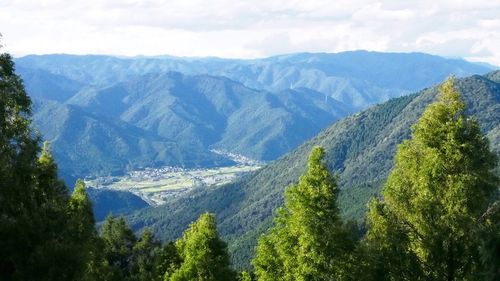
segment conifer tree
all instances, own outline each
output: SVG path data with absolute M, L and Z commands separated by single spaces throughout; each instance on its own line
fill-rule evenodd
M 314 147 L 309 158 L 307 172 L 300 178 L 299 183 L 288 188 L 285 194 L 285 207 L 279 210 L 275 219 L 275 224 L 268 234 L 261 237 L 258 244 L 256 256 L 253 261 L 257 280 L 339 280 L 346 279 L 349 273 L 345 271 L 348 256 L 354 248 L 355 242 L 354 235 L 348 231 L 340 217 L 337 203 L 338 189 L 335 178 L 331 175 L 323 162 L 324 152 L 322 148 Z
M 14 63 L 10 54 L 0 54 L 0 250 L 0 280 L 73 280 L 82 268 L 73 255 L 74 245 L 68 232 L 68 222 L 67 205 L 69 197 L 66 186 L 58 179 L 57 166 L 50 152 L 48 144 L 41 150 L 39 143 L 40 139 L 31 128 L 31 101 L 25 90 L 21 79 L 15 72 Z
M 236 274 L 230 268 L 230 262 L 226 244 L 219 237 L 216 228 L 215 215 L 206 213 L 201 215 L 197 221 L 191 224 L 180 239 L 176 243 L 176 247 L 182 261 L 179 267 L 172 272 L 165 275 L 165 280 L 172 281 L 189 281 L 196 280 L 201 281 L 236 280 Z
M 130 280 L 143 281 L 149 281 L 162 280 L 163 275 L 166 271 L 160 272 L 162 273 L 157 272 L 157 265 L 160 261 L 161 249 L 161 244 L 154 239 L 152 232 L 148 229 L 143 231 L 141 236 L 133 248 L 133 264 L 132 266 Z
M 20 77 L 16 75 L 12 58 L 9 54 L 4 53 L 0 55 L 0 226 L 0 273 L 6 280 L 14 277 L 23 278 L 27 264 L 26 258 L 32 253 L 34 245 L 31 241 L 36 235 L 36 231 L 32 224 L 36 208 L 34 194 L 35 183 L 33 177 L 36 166 L 37 154 L 39 150 L 38 143 L 38 138 L 34 137 L 29 126 L 29 117 L 31 113 L 31 101 L 25 91 Z
M 403 142 L 398 148 L 393 169 L 383 189 L 383 201 L 373 201 L 370 206 L 369 216 L 370 226 L 367 241 L 373 255 L 374 271 L 380 280 L 479 280 L 484 272 L 491 267 L 481 261 L 480 248 L 485 238 L 498 234 L 498 229 L 485 230 L 482 218 L 495 198 L 498 187 L 498 180 L 492 171 L 496 164 L 495 155 L 490 152 L 487 139 L 481 134 L 477 121 L 465 115 L 465 105 L 455 87 L 454 79 L 449 79 L 441 86 L 439 100 L 428 107 L 414 127 L 411 139 Z
M 80 239 L 85 239 L 92 236 L 96 233 L 95 228 L 95 221 L 93 213 L 92 204 L 90 199 L 86 191 L 85 183 L 79 178 L 76 182 L 73 192 L 70 197 L 68 205 L 68 212 L 72 220 L 75 224 L 76 229 L 74 233 L 78 235 Z
M 100 253 L 102 250 L 99 246 L 100 242 L 95 229 L 95 221 L 91 201 L 86 191 L 85 184 L 80 178 L 76 183 L 72 194 L 70 197 L 67 208 L 69 228 L 67 235 L 71 237 L 74 244 L 74 249 L 73 254 L 82 266 L 83 273 L 79 274 L 80 280 L 102 280 L 93 275 L 93 273 L 96 269 L 94 268 L 99 261 Z M 102 271 L 99 275 L 105 275 Z
M 119 280 L 125 279 L 125 277 L 130 275 L 132 264 L 133 249 L 137 239 L 132 231 L 122 217 L 116 218 L 108 216 L 103 223 L 101 231 L 101 238 L 103 242 L 103 254 L 107 265 L 109 265 L 114 273 L 114 279 Z
M 35 187 L 33 191 L 33 195 L 35 200 L 36 214 L 33 214 L 33 224 L 36 228 L 36 236 L 33 241 L 38 241 L 38 246 L 32 251 L 32 263 L 31 274 L 42 280 L 75 280 L 78 275 L 82 273 L 86 261 L 84 257 L 78 254 L 82 242 L 75 239 L 77 234 L 72 227 L 73 222 L 70 217 L 67 209 L 69 201 L 69 197 L 68 190 L 64 183 L 58 178 L 58 169 L 50 150 L 49 142 L 45 142 L 40 155 L 36 163 L 35 175 Z
M 156 277 L 158 280 L 162 280 L 168 276 L 179 267 L 182 261 L 178 251 L 174 242 L 169 242 L 161 246 L 161 250 L 159 254 L 158 261 L 155 266 L 155 270 L 157 275 Z

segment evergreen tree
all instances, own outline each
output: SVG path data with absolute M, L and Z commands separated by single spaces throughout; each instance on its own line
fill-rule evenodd
M 105 263 L 105 267 L 111 267 L 112 275 L 113 276 L 112 280 L 123 280 L 125 277 L 130 275 L 133 257 L 133 249 L 136 243 L 137 238 L 135 236 L 133 232 L 122 217 L 116 218 L 108 216 L 103 223 L 101 231 L 101 238 L 103 242 L 103 252 Z
M 175 269 L 179 268 L 182 261 L 177 250 L 176 246 L 174 242 L 170 242 L 162 246 L 160 254 L 158 263 L 156 265 L 156 270 L 159 280 L 162 280 L 171 274 Z
M 58 177 L 57 166 L 51 153 L 48 142 L 45 142 L 43 146 L 42 151 L 36 163 L 35 175 L 35 187 L 33 191 L 37 215 L 33 214 L 33 226 L 37 227 L 35 240 L 39 246 L 33 249 L 31 270 L 30 274 L 42 280 L 74 280 L 83 268 L 82 261 L 75 254 L 79 242 L 73 239 L 74 234 L 71 230 L 71 220 L 67 212 L 67 207 L 69 200 L 68 190 L 65 185 Z
M 85 272 L 76 280 L 87 281 L 123 281 L 123 276 L 119 270 L 119 269 L 111 265 L 106 259 L 104 253 L 105 244 L 103 240 L 98 237 L 94 240 L 93 249 L 90 253 L 90 257 L 86 265 Z
M 83 181 L 79 179 L 76 183 L 72 194 L 70 197 L 68 205 L 68 212 L 71 219 L 73 229 L 72 232 L 76 239 L 82 241 L 87 241 L 95 237 L 96 233 L 95 226 L 95 220 L 94 218 L 91 200 L 86 192 L 85 185 Z
M 144 230 L 140 238 L 138 240 L 123 218 L 116 218 L 108 216 L 102 226 L 101 235 L 94 244 L 94 250 L 91 257 L 84 280 L 94 280 L 113 281 L 117 280 L 134 281 L 148 281 L 163 280 L 166 272 L 170 272 L 179 266 L 180 260 L 175 246 L 172 242 L 162 246 L 160 242 L 156 241 L 152 233 L 149 229 Z
M 489 228 L 484 226 L 483 217 L 496 196 L 498 180 L 492 171 L 496 164 L 495 155 L 490 152 L 487 139 L 482 135 L 476 120 L 469 118 L 465 115 L 465 105 L 454 85 L 454 80 L 450 79 L 442 85 L 438 101 L 428 107 L 414 127 L 411 139 L 403 142 L 398 148 L 393 169 L 383 189 L 384 202 L 376 201 L 371 202 L 369 215 L 370 229 L 367 238 L 368 245 L 373 255 L 372 262 L 375 274 L 381 280 L 474 280 L 483 279 L 483 273 L 492 267 L 481 262 L 480 249 L 485 238 L 498 235 L 498 225 Z
M 176 243 L 176 247 L 179 253 L 182 262 L 178 268 L 174 269 L 172 273 L 167 272 L 165 276 L 165 280 L 174 281 L 191 281 L 196 280 L 201 281 L 236 280 L 236 275 L 230 268 L 230 262 L 226 244 L 219 238 L 216 228 L 215 218 L 213 214 L 206 213 L 201 215 L 197 221 L 191 224 L 180 239 Z
M 288 188 L 285 194 L 285 208 L 279 210 L 275 219 L 275 224 L 268 234 L 261 237 L 258 244 L 256 256 L 253 261 L 256 275 L 258 280 L 339 280 L 348 278 L 349 273 L 345 271 L 346 263 L 355 246 L 355 237 L 341 220 L 337 204 L 338 190 L 336 180 L 329 172 L 323 162 L 324 152 L 322 148 L 316 146 L 311 152 L 306 173 L 300 178 L 299 183 Z
M 484 266 L 483 276 L 485 280 L 500 280 L 500 201 L 497 199 L 495 203 L 490 206 L 486 212 L 481 218 L 479 222 L 481 227 L 480 235 L 483 237 L 480 249 L 481 261 Z
M 38 138 L 34 137 L 30 129 L 31 101 L 25 91 L 20 77 L 16 75 L 12 58 L 9 54 L 3 53 L 0 57 L 0 250 L 0 273 L 3 279 L 9 280 L 15 276 L 23 278 L 28 261 L 27 259 L 33 251 L 35 245 L 31 242 L 36 236 L 36 230 L 32 223 L 36 208 L 34 194 L 35 184 L 33 177 L 36 167 L 37 155 L 39 151 Z
M 98 265 L 101 265 L 103 261 L 101 251 L 102 251 L 101 242 L 95 229 L 95 222 L 91 200 L 86 192 L 85 183 L 79 179 L 76 183 L 72 194 L 70 197 L 68 204 L 69 227 L 68 234 L 73 240 L 75 250 L 73 251 L 73 255 L 78 259 L 83 268 L 83 273 L 78 275 L 80 280 L 104 280 L 99 276 L 106 276 L 102 269 L 94 268 Z
M 148 281 L 163 280 L 163 276 L 167 269 L 162 267 L 161 264 L 163 259 L 169 259 L 163 255 L 161 245 L 158 241 L 154 240 L 152 232 L 148 229 L 145 229 L 133 249 L 133 263 L 129 280 L 140 281 Z
M 48 144 L 44 144 L 42 152 L 39 145 L 40 139 L 30 128 L 31 102 L 25 91 L 21 78 L 16 74 L 12 57 L 8 54 L 0 54 L 0 250 L 0 280 L 74 280 L 83 268 L 74 255 L 74 245 L 69 230 L 69 220 L 67 212 L 67 206 L 69 198 L 66 186 L 58 179 L 57 166 L 50 152 Z

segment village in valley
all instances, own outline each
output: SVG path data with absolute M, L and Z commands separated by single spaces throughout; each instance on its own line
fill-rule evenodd
M 140 197 L 149 204 L 153 206 L 161 205 L 165 203 L 170 199 L 174 198 L 188 191 L 193 188 L 213 187 L 222 185 L 230 182 L 236 178 L 260 168 L 264 164 L 241 155 L 217 150 L 213 150 L 214 153 L 220 154 L 225 156 L 236 162 L 236 165 L 230 166 L 207 168 L 195 168 L 191 169 L 179 167 L 174 167 L 168 166 L 156 168 L 147 168 L 129 171 L 126 175 L 120 176 L 106 176 L 94 178 L 89 178 L 85 180 L 86 185 L 90 188 L 118 190 L 130 192 Z

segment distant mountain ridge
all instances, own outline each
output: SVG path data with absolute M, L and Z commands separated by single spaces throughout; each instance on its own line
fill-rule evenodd
M 339 118 L 361 109 L 433 84 L 452 74 L 462 76 L 489 71 L 487 67 L 460 60 L 454 60 L 418 53 L 401 54 L 357 51 L 332 54 L 293 54 L 254 60 L 242 60 L 211 58 L 179 58 L 173 57 L 151 58 L 122 58 L 107 56 L 83 56 L 61 55 L 29 56 L 16 59 L 17 71 L 22 75 L 29 93 L 36 102 L 34 122 L 46 139 L 54 143 L 55 155 L 63 172 L 76 176 L 120 173 L 127 169 L 147 166 L 174 165 L 189 167 L 228 165 L 233 162 L 209 151 L 214 148 L 238 153 L 261 160 L 273 160 L 294 148 Z

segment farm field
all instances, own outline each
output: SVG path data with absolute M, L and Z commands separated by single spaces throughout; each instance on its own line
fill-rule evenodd
M 131 192 L 139 196 L 149 204 L 155 206 L 164 204 L 169 199 L 179 195 L 193 188 L 217 186 L 227 183 L 242 175 L 260 169 L 259 165 L 241 164 L 234 166 L 210 168 L 187 169 L 176 167 L 148 168 L 142 170 L 132 171 L 124 176 L 114 176 L 100 177 L 92 179 L 86 179 L 85 182 L 88 187 L 127 191 Z

